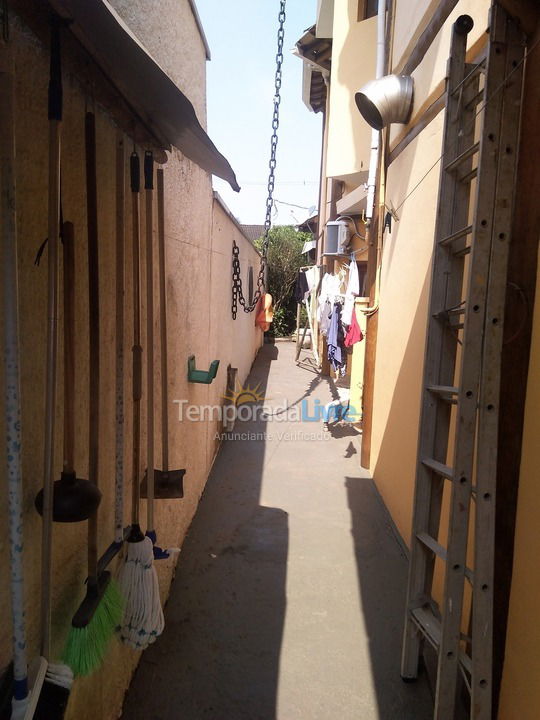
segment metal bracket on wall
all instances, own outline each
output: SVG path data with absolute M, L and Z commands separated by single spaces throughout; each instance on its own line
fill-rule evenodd
M 210 365 L 209 369 L 206 371 L 196 369 L 196 360 L 194 355 L 191 355 L 188 359 L 188 381 L 194 383 L 211 384 L 216 376 L 219 366 L 219 360 L 213 360 Z

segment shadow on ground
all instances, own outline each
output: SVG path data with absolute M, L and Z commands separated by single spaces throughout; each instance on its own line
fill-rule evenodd
M 403 626 L 406 598 L 407 570 L 407 558 L 387 511 L 371 478 L 347 477 L 345 483 L 352 523 L 351 532 L 353 540 L 362 609 L 369 638 L 369 652 L 374 686 L 377 698 L 379 717 L 383 720 L 430 720 L 432 716 L 433 699 L 424 678 L 417 683 L 405 683 L 400 680 L 400 666 Z
M 282 509 L 259 506 L 260 486 L 266 443 L 257 436 L 265 431 L 265 421 L 242 422 L 241 433 L 253 433 L 255 437 L 248 442 L 225 441 L 217 458 L 196 515 L 184 543 L 176 575 L 166 607 L 166 632 L 143 655 L 126 698 L 123 714 L 124 720 L 202 720 L 207 717 L 216 720 L 271 720 L 275 718 L 279 661 L 285 610 L 285 590 L 288 549 L 288 517 Z M 250 375 L 250 384 L 260 384 L 260 391 L 264 393 L 271 363 L 278 357 L 278 346 L 264 345 Z
M 298 409 L 304 401 L 322 406 L 334 397 L 335 389 L 328 379 L 312 375 L 294 363 L 294 345 L 263 346 L 249 377 L 250 386 L 259 385 L 273 409 L 267 421 L 237 422 L 234 432 L 249 436 L 223 442 L 183 548 L 167 605 L 165 633 L 143 655 L 125 700 L 123 720 L 417 720 L 430 720 L 433 703 L 424 677 L 414 686 L 405 686 L 398 675 L 407 564 L 374 484 L 359 467 L 359 433 L 336 425 L 333 435 L 318 421 L 288 421 L 283 408 Z

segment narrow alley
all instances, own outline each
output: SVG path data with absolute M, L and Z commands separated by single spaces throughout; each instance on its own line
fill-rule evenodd
M 275 409 L 267 420 L 236 421 L 235 439 L 225 440 L 215 462 L 198 510 L 185 541 L 165 611 L 166 628 L 162 636 L 143 654 L 124 703 L 123 720 L 243 720 L 353 720 L 427 720 L 432 714 L 432 697 L 424 674 L 416 684 L 404 684 L 400 677 L 400 654 L 407 569 L 406 557 L 371 479 L 360 468 L 358 460 L 360 436 L 352 426 L 342 423 L 325 431 L 321 422 L 284 420 L 285 408 L 304 408 L 304 418 L 313 416 L 315 406 L 332 400 L 332 381 L 312 371 L 307 363 L 295 365 L 293 343 L 264 344 L 255 362 L 247 384 L 265 398 L 264 405 Z

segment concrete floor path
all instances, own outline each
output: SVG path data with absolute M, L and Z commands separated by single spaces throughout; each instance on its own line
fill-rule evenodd
M 359 464 L 360 435 L 352 426 L 338 425 L 325 431 L 321 421 L 308 420 L 336 395 L 332 382 L 313 371 L 306 352 L 300 368 L 294 363 L 294 344 L 281 342 L 261 348 L 248 382 L 266 396 L 264 404 L 273 407 L 271 417 L 236 422 L 234 438 L 224 441 L 183 548 L 165 612 L 166 629 L 156 643 L 144 653 L 125 700 L 123 720 L 429 720 L 432 716 L 432 698 L 425 675 L 412 685 L 400 680 L 399 667 L 407 562 L 385 508 L 373 484 Z

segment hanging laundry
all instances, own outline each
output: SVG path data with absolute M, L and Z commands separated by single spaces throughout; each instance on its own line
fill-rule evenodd
M 320 313 L 319 322 L 319 328 L 322 335 L 326 336 L 330 325 L 330 321 L 332 313 L 332 305 L 327 299 L 324 304 Z
M 305 270 L 305 273 L 310 294 L 313 293 L 316 289 L 318 283 L 319 277 L 319 268 L 315 265 Z
M 264 332 L 268 331 L 273 318 L 272 297 L 269 293 L 264 293 L 260 299 L 255 314 L 255 325 L 261 328 Z
M 301 270 L 298 272 L 294 294 L 294 298 L 295 302 L 299 303 L 303 302 L 309 293 L 309 287 L 307 278 L 305 270 Z
M 349 264 L 348 273 L 348 279 L 342 316 L 342 320 L 345 325 L 350 325 L 352 319 L 355 299 L 360 293 L 358 267 L 356 262 L 353 258 Z
M 341 296 L 342 292 L 341 288 L 343 277 L 341 273 L 334 274 L 327 273 L 322 277 L 320 292 L 318 300 L 318 321 L 321 322 L 323 309 L 327 301 L 332 304 L 335 302 L 336 296 Z
M 338 372 L 345 364 L 345 354 L 343 346 L 344 340 L 344 336 L 341 317 L 342 309 L 340 303 L 335 303 L 333 309 L 330 321 L 330 326 L 327 335 L 327 339 L 328 359 L 333 369 Z
M 349 328 L 345 337 L 344 343 L 345 347 L 350 347 L 364 338 L 363 334 L 361 330 L 356 316 L 356 312 L 353 311 L 351 321 Z

